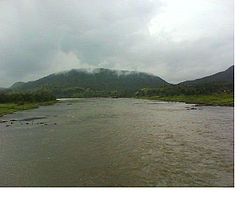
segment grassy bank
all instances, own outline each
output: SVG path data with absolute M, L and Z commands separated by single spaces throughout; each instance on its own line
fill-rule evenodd
M 35 103 L 25 103 L 21 104 L 9 103 L 1 103 L 0 106 L 0 117 L 7 114 L 13 113 L 19 111 L 31 109 L 38 108 L 40 106 L 52 105 L 53 104 L 57 102 L 56 100 L 55 101 L 51 101 L 38 103 L 37 102 Z
M 215 106 L 234 106 L 234 98 L 233 94 L 214 94 L 212 95 L 185 95 L 171 96 L 167 96 L 163 97 L 159 96 L 143 97 L 139 97 L 139 98 L 155 100 L 169 101 L 174 102 L 184 102 L 190 104 L 206 105 Z

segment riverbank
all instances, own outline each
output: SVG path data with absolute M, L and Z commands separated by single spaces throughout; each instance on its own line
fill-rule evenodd
M 19 111 L 31 109 L 38 108 L 40 106 L 45 106 L 54 104 L 59 101 L 56 100 L 54 101 L 43 102 L 37 103 L 39 102 L 33 103 L 26 103 L 22 104 L 10 103 L 1 103 L 0 106 L 0 117 L 4 115 L 13 113 Z
M 153 100 L 157 100 L 175 102 L 183 102 L 189 104 L 205 105 L 210 106 L 234 106 L 234 98 L 233 94 L 216 94 L 212 95 L 185 95 L 167 96 L 163 97 L 159 96 L 143 97 L 137 97 L 139 98 Z

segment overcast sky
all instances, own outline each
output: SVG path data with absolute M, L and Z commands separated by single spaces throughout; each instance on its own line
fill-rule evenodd
M 170 83 L 174 83 L 197 78 L 223 70 L 232 65 L 234 61 L 233 44 L 234 25 L 233 20 L 233 0 L 110 0 L 0 0 L 0 87 L 7 87 L 17 81 L 27 81 L 37 79 L 49 74 L 74 68 L 96 68 L 101 67 L 113 69 L 135 70 L 152 73 L 161 77 Z

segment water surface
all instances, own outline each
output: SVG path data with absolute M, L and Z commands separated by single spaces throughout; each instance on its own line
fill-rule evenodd
M 8 121 L 0 124 L 0 186 L 7 186 L 233 186 L 234 160 L 233 107 L 194 107 L 186 104 L 134 99 L 91 98 L 87 99 L 66 100 L 51 106 L 41 107 L 37 109 L 19 112 L 5 116 L 0 119 Z

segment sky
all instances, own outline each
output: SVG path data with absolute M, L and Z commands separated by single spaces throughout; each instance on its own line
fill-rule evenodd
M 8 87 L 17 81 L 26 81 L 35 80 L 52 73 L 79 68 L 102 68 L 139 71 L 153 73 L 171 83 L 176 83 L 186 80 L 191 80 L 215 73 L 226 69 L 234 64 L 234 0 L 0 0 L 0 87 Z

